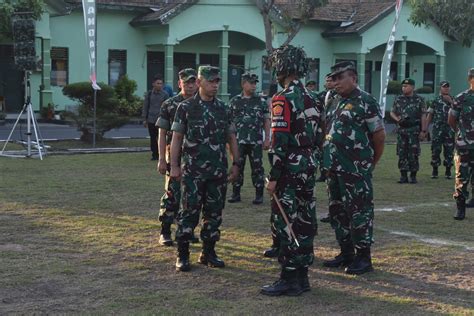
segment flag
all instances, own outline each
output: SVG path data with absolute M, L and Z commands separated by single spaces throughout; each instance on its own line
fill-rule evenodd
M 382 65 L 381 70 L 381 86 L 379 103 L 381 108 L 382 116 L 386 115 L 385 114 L 386 102 L 386 96 L 387 88 L 390 77 L 390 67 L 393 55 L 395 42 L 395 37 L 399 19 L 401 10 L 403 4 L 403 0 L 396 0 L 395 13 L 395 19 L 388 40 L 385 53 L 383 57 Z
M 96 5 L 95 0 L 82 0 L 83 9 L 84 17 L 84 21 L 86 36 L 86 41 L 89 52 L 90 74 L 90 79 L 92 86 L 94 90 L 101 90 L 97 83 L 96 72 L 97 41 L 96 32 L 97 34 L 96 17 Z

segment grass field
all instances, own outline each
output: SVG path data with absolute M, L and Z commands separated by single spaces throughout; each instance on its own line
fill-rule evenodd
M 175 273 L 175 249 L 158 246 L 159 228 L 157 212 L 164 181 L 156 172 L 156 163 L 149 161 L 149 153 L 49 156 L 45 160 L 0 158 L 0 314 L 62 314 L 66 313 L 121 314 L 325 314 L 375 315 L 454 314 L 474 315 L 474 210 L 468 210 L 466 221 L 453 221 L 454 204 L 452 198 L 453 180 L 430 179 L 429 145 L 423 145 L 418 185 L 397 185 L 398 174 L 394 145 L 387 145 L 385 154 L 374 175 L 376 213 L 373 257 L 375 272 L 361 276 L 347 276 L 342 270 L 322 268 L 321 261 L 338 254 L 333 232 L 328 224 L 320 224 L 315 244 L 316 261 L 309 271 L 312 291 L 295 298 L 288 297 L 272 298 L 259 295 L 260 286 L 276 280 L 279 268 L 275 260 L 262 258 L 261 253 L 270 244 L 269 227 L 269 200 L 257 207 L 250 204 L 254 193 L 247 175 L 242 204 L 226 205 L 221 239 L 216 250 L 226 262 L 226 269 L 213 269 L 196 264 L 200 246 L 192 245 L 193 270 L 188 273 Z M 326 190 L 324 184 L 317 184 L 318 217 L 327 213 Z

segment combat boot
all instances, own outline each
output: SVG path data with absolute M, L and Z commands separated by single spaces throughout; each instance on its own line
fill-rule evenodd
M 323 266 L 331 268 L 337 268 L 342 266 L 344 267 L 349 265 L 353 263 L 354 259 L 354 248 L 352 242 L 348 241 L 350 242 L 341 243 L 340 246 L 341 252 L 335 258 L 331 260 L 323 261 Z
M 451 179 L 452 177 L 451 171 L 451 167 L 446 167 L 445 175 L 446 179 Z
M 205 241 L 207 242 L 203 242 L 203 247 L 202 252 L 199 258 L 199 263 L 210 266 L 211 267 L 221 268 L 225 266 L 224 261 L 220 259 L 217 255 L 215 251 L 215 246 L 216 242 L 214 241 Z
M 364 273 L 373 271 L 373 269 L 371 259 L 370 248 L 368 247 L 369 248 L 357 249 L 357 253 L 355 258 L 352 264 L 347 267 L 346 266 L 345 273 L 359 275 Z
M 329 212 L 326 216 L 320 219 L 320 222 L 326 223 L 330 223 L 331 220 Z
M 264 251 L 263 256 L 269 258 L 274 258 L 278 256 L 279 254 L 280 242 L 278 238 L 278 237 L 272 235 L 272 246 L 268 249 Z
M 162 226 L 159 240 L 159 244 L 163 246 L 168 246 L 168 247 L 173 245 L 173 242 L 171 238 L 171 224 L 167 223 L 162 223 Z
M 190 270 L 189 253 L 189 242 L 178 241 L 178 250 L 176 264 L 176 271 L 178 271 L 185 272 Z
M 308 267 L 302 267 L 298 269 L 298 281 L 303 292 L 306 292 L 311 290 L 308 274 Z
M 433 168 L 431 178 L 434 179 L 438 178 L 438 168 L 437 166 L 433 166 Z
M 240 191 L 240 187 L 235 187 L 234 185 L 233 190 L 233 192 L 231 198 L 228 199 L 229 204 L 230 203 L 234 203 L 242 201 L 241 200 Z
M 263 202 L 263 193 L 264 189 L 263 187 L 261 188 L 257 188 L 256 191 L 256 196 L 254 200 L 253 199 L 252 204 L 257 205 L 262 204 Z
M 418 172 L 414 171 L 410 173 L 410 182 L 411 184 L 415 184 L 417 183 L 417 179 L 416 178 L 417 173 Z
M 456 201 L 457 207 L 456 214 L 454 215 L 454 219 L 457 220 L 463 220 L 465 217 L 465 213 L 466 205 L 465 200 L 460 200 L 462 201 Z
M 271 296 L 278 296 L 283 295 L 294 296 L 298 296 L 303 293 L 303 289 L 302 289 L 298 280 L 298 271 L 296 270 L 292 271 L 288 271 L 282 270 L 280 276 L 280 277 L 277 281 L 270 285 L 266 285 L 261 288 L 261 294 Z
M 401 171 L 401 176 L 399 181 L 397 182 L 401 184 L 408 183 L 408 180 L 407 171 Z
M 197 236 L 193 233 L 195 232 L 193 232 L 190 238 L 190 242 L 194 244 L 195 243 L 199 243 L 200 241 L 199 237 L 195 237 Z

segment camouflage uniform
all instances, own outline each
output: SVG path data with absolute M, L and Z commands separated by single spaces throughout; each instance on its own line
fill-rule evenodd
M 392 112 L 404 120 L 406 127 L 398 127 L 397 144 L 397 154 L 399 157 L 398 168 L 402 171 L 418 172 L 419 168 L 419 156 L 421 152 L 419 137 L 421 126 L 422 115 L 426 112 L 425 99 L 415 94 L 412 96 L 399 95 L 395 100 L 392 108 Z
M 432 103 L 428 109 L 428 113 L 432 113 L 433 117 L 432 141 L 431 145 L 432 157 L 431 164 L 434 168 L 440 166 L 441 162 L 440 157 L 441 151 L 443 148 L 444 158 L 443 165 L 447 168 L 451 168 L 453 162 L 454 140 L 454 132 L 447 122 L 448 120 L 448 113 L 451 107 L 449 104 L 444 101 L 440 94 Z
M 248 154 L 252 172 L 252 181 L 255 188 L 263 189 L 264 185 L 263 151 L 262 147 L 263 141 L 263 133 L 264 121 L 270 118 L 269 110 L 266 101 L 257 95 L 247 98 L 241 94 L 232 98 L 229 103 L 230 110 L 232 121 L 235 125 L 240 156 L 240 160 L 239 164 L 240 172 L 239 178 L 233 186 L 239 188 L 243 185 L 246 157 Z

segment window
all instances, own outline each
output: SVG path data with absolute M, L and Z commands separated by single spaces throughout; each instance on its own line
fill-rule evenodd
M 108 67 L 109 65 L 109 85 L 114 86 L 121 77 L 126 74 L 126 70 L 127 50 L 109 50 Z
M 50 52 L 51 58 L 51 75 L 50 73 L 51 86 L 57 86 L 62 87 L 68 84 L 68 48 L 60 47 L 52 47 Z
M 423 80 L 423 86 L 425 86 L 429 87 L 434 91 L 435 71 L 435 64 L 433 63 L 424 63 Z
M 305 78 L 306 82 L 312 80 L 316 82 L 316 91 L 319 91 L 319 80 L 320 62 L 318 58 L 308 58 L 308 72 Z
M 178 84 L 177 82 L 179 78 L 178 74 L 180 70 L 187 68 L 196 68 L 196 55 L 193 53 L 174 53 L 173 61 L 174 63 L 174 77 L 175 79 L 173 83 L 173 87 L 174 91 L 180 90 L 179 89 Z
M 212 66 L 219 67 L 219 55 L 217 54 L 200 54 L 200 65 L 210 65 Z
M 398 63 L 396 62 L 391 62 L 390 67 L 390 79 L 391 81 L 395 81 L 397 80 L 398 70 Z M 381 71 L 382 65 L 382 61 L 376 61 L 375 64 L 375 71 Z

